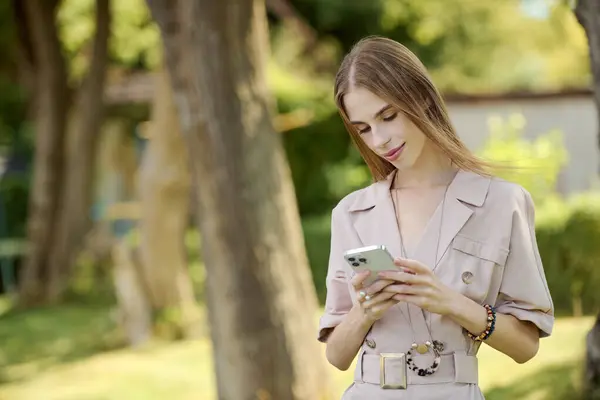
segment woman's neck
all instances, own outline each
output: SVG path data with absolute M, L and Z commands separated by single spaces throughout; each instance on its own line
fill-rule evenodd
M 400 170 L 396 173 L 395 180 L 393 188 L 423 188 L 439 186 L 444 186 L 450 183 L 457 172 L 457 168 L 453 166 L 449 158 L 438 151 L 430 147 L 426 147 L 419 158 L 411 168 Z

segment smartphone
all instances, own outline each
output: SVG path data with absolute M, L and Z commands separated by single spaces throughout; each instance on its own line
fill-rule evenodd
M 394 263 L 394 259 L 393 258 L 384 245 L 375 245 L 360 248 L 352 249 L 344 253 L 344 257 L 346 261 L 351 267 L 357 273 L 367 270 L 371 271 L 371 275 L 364 281 L 363 285 L 367 286 L 378 280 L 377 273 L 383 271 L 396 270 L 397 268 Z

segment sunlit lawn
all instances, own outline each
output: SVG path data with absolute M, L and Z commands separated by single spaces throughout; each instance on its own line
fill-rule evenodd
M 107 308 L 82 305 L 71 305 L 58 308 L 41 309 L 22 313 L 10 312 L 0 317 L 0 400 L 101 400 L 216 399 L 210 345 L 207 339 L 172 344 L 156 343 L 137 350 L 119 348 L 121 341 Z M 554 336 L 543 340 L 538 358 L 524 365 L 519 365 L 489 348 L 483 348 L 480 354 L 480 382 L 485 391 L 487 399 L 572 399 L 573 389 L 579 386 L 580 360 L 584 346 L 584 335 L 593 322 L 591 318 L 579 319 L 563 319 L 558 321 Z M 341 393 L 352 379 L 352 372 L 339 372 L 331 369 L 337 393 Z

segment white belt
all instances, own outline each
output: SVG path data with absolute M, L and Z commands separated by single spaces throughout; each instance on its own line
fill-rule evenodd
M 367 354 L 361 351 L 355 371 L 355 381 L 376 384 L 387 389 L 405 389 L 407 385 L 418 384 L 448 383 L 453 382 L 459 383 L 478 384 L 478 360 L 476 356 L 470 356 L 465 353 L 456 353 L 441 355 L 441 363 L 434 374 L 427 376 L 419 376 L 414 371 L 407 369 L 405 355 L 400 353 Z M 424 367 L 431 363 L 431 357 L 427 355 L 413 356 L 416 364 Z

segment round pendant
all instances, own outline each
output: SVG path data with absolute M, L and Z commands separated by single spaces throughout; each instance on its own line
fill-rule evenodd
M 416 349 L 419 354 L 424 354 L 428 352 L 428 346 L 426 344 L 422 343 L 417 345 Z
M 423 344 L 419 344 L 413 343 L 410 350 L 407 353 L 407 357 L 406 361 L 408 368 L 415 373 L 420 376 L 430 376 L 436 372 L 441 362 L 441 357 L 437 349 L 438 348 L 429 341 Z M 430 349 L 434 356 L 433 364 L 426 368 L 421 368 L 415 364 L 414 355 L 413 351 L 415 350 L 420 353 L 422 348 L 425 348 L 427 353 Z

